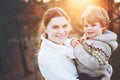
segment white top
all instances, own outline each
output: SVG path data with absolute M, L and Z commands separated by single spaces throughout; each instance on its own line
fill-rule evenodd
M 72 48 L 68 46 L 60 45 L 55 44 L 48 40 L 44 38 L 44 35 L 42 35 L 41 38 L 42 38 L 42 42 L 40 52 L 38 56 L 38 62 L 40 70 L 42 74 L 45 79 L 46 80 L 78 80 L 76 79 L 78 76 L 77 71 L 73 60 L 71 59 L 74 58 L 73 51 L 73 49 Z

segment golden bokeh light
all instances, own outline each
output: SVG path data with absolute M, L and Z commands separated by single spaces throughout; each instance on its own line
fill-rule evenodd
M 99 0 L 67 0 L 66 6 L 67 5 L 70 12 L 71 10 L 71 15 L 75 14 L 74 15 L 74 17 L 79 17 L 81 13 L 85 10 L 85 8 L 91 5 L 97 5 L 106 6 L 104 2 L 105 1 Z M 73 12 L 72 13 L 72 11 L 73 11 Z
M 49 0 L 43 0 L 45 3 L 51 1 Z
M 82 32 L 82 28 L 83 28 L 80 23 L 80 19 L 81 15 L 86 8 L 91 5 L 100 6 L 101 6 L 107 9 L 107 6 L 105 1 L 103 0 L 66 0 L 64 7 L 65 5 L 65 9 L 68 13 L 71 19 L 72 23 L 73 26 L 74 24 L 73 28 L 74 28 L 71 33 L 72 34 L 76 33 L 78 30 L 78 32 L 79 34 L 77 35 L 82 34 L 80 33 L 79 32 Z
M 120 2 L 120 0 L 113 0 L 116 2 Z

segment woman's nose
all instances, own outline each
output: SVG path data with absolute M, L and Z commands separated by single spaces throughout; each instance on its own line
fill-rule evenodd
M 57 31 L 60 33 L 64 33 L 64 29 L 62 28 L 61 28 Z

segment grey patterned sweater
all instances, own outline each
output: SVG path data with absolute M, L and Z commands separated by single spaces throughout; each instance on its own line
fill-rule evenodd
M 87 39 L 83 41 L 83 43 L 78 44 L 74 49 L 74 54 L 76 58 L 77 66 L 79 73 L 85 73 L 91 76 L 98 76 L 102 74 L 105 74 L 106 69 L 107 70 L 111 73 L 109 74 L 112 74 L 112 67 L 109 63 L 109 59 L 112 54 L 113 51 L 117 48 L 118 44 L 116 40 L 117 40 L 117 35 L 114 33 L 108 30 L 107 30 L 103 33 L 104 34 L 99 36 L 92 38 L 94 39 Z

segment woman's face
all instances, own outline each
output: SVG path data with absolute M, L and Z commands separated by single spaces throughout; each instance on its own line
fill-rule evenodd
M 54 17 L 56 18 L 52 18 L 48 24 L 48 25 L 45 30 L 45 31 L 48 35 L 48 40 L 49 40 L 57 44 L 63 44 L 67 38 L 71 29 L 71 27 L 68 21 L 65 17 Z
M 84 32 L 86 36 L 86 37 L 91 38 L 101 35 L 103 31 L 105 28 L 106 27 L 101 27 L 100 23 L 98 22 L 93 23 L 91 24 L 86 21 L 84 24 Z

